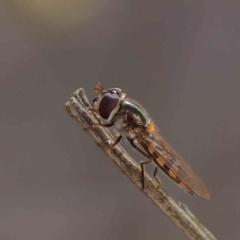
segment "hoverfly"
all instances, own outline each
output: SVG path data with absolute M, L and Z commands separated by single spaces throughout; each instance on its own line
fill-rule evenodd
M 114 142 L 110 145 L 113 147 L 120 142 L 122 136 L 125 136 L 133 147 L 149 159 L 147 161 L 141 162 L 142 180 L 142 188 L 144 188 L 144 165 L 154 161 L 156 167 L 154 172 L 154 176 L 158 183 L 161 184 L 157 176 L 157 172 L 159 168 L 178 184 L 187 192 L 192 195 L 196 194 L 204 199 L 208 200 L 211 198 L 208 190 L 200 179 L 192 170 L 188 165 L 172 148 L 163 138 L 158 132 L 157 128 L 143 107 L 133 100 L 128 98 L 126 94 L 119 88 L 104 89 L 101 83 L 97 83 L 93 91 L 101 93 L 98 97 L 93 100 L 92 111 L 96 113 L 101 119 L 107 122 L 107 124 L 101 123 L 95 124 L 105 127 L 109 127 L 114 126 L 118 133 Z

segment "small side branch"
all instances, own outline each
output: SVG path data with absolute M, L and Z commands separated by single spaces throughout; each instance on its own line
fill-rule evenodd
M 93 112 L 90 112 L 91 106 L 85 94 L 84 90 L 81 88 L 75 92 L 66 104 L 66 109 L 69 115 L 71 115 L 76 121 L 80 123 L 83 129 L 93 138 L 96 143 L 105 153 L 137 187 L 141 188 L 141 171 L 140 167 L 119 144 L 112 149 L 110 148 L 111 142 L 108 140 L 114 138 L 106 128 L 98 127 L 92 128 L 91 126 L 99 122 Z M 145 187 L 143 191 L 177 226 L 184 231 L 189 238 L 193 240 L 217 240 L 199 221 L 189 210 L 186 206 L 173 200 L 162 188 L 159 188 L 157 184 L 145 173 Z

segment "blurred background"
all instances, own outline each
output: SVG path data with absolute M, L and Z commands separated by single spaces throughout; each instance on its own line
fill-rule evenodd
M 159 176 L 165 189 L 177 200 L 187 204 L 191 210 L 218 239 L 237 240 L 240 234 L 240 126 L 240 28 L 239 1 L 191 1 L 93 0 L 17 0 L 1 0 L 0 8 L 0 160 L 0 239 L 23 240 L 83 239 L 100 240 L 117 239 L 145 240 L 155 239 L 182 240 L 187 238 L 143 193 L 132 184 L 95 144 L 91 138 L 65 113 L 65 104 L 72 92 L 80 87 L 84 88 L 90 100 L 97 95 L 92 90 L 96 82 L 101 81 L 105 87 L 117 87 L 121 88 L 145 107 L 159 127 L 162 135 L 180 154 L 203 180 L 210 190 L 212 200 L 208 201 L 188 195 L 159 171 Z M 145 160 L 142 156 L 134 151 L 126 142 L 121 142 L 137 161 Z M 148 174 L 152 173 L 148 166 Z

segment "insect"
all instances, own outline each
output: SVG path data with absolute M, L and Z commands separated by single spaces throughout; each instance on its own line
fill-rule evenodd
M 105 123 L 99 123 L 95 124 L 105 127 L 109 127 L 114 126 L 118 133 L 110 147 L 113 147 L 120 142 L 122 136 L 125 136 L 132 146 L 145 156 L 149 160 L 141 162 L 142 183 L 142 187 L 144 190 L 144 165 L 154 161 L 156 167 L 154 173 L 154 177 L 161 186 L 160 179 L 156 176 L 159 168 L 187 192 L 192 195 L 196 194 L 204 199 L 209 200 L 210 196 L 209 191 L 201 180 L 188 165 L 172 148 L 163 138 L 159 133 L 157 127 L 149 117 L 145 109 L 139 104 L 133 100 L 128 98 L 126 94 L 119 88 L 104 89 L 101 83 L 97 83 L 94 89 L 95 92 L 99 92 L 100 94 L 97 98 L 93 99 L 92 111 L 96 113 Z

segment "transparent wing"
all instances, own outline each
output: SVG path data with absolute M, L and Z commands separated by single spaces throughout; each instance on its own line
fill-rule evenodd
M 153 122 L 151 127 L 152 128 L 151 132 L 146 129 L 145 130 L 136 128 L 132 129 L 136 136 L 136 143 L 137 141 L 136 147 L 139 148 L 140 152 L 143 152 L 151 158 L 152 158 L 159 168 L 160 168 L 176 182 L 182 186 L 185 190 L 191 194 L 195 193 L 206 200 L 210 200 L 210 195 L 208 190 L 204 184 L 201 180 L 193 171 L 190 167 L 173 149 L 160 135 L 157 130 L 153 130 L 157 128 L 153 127 Z

